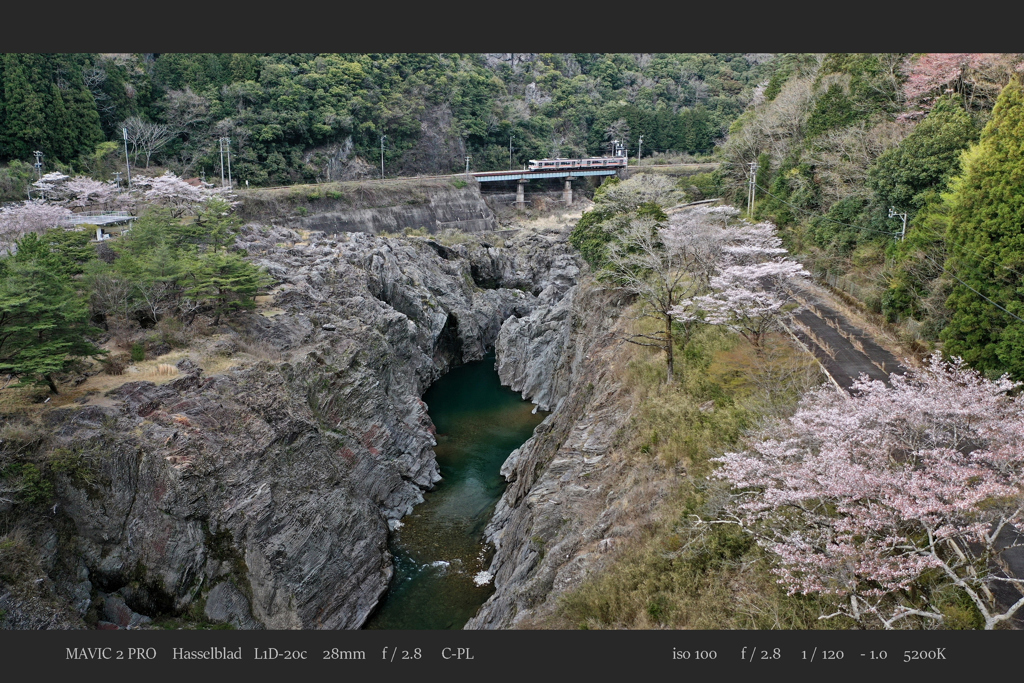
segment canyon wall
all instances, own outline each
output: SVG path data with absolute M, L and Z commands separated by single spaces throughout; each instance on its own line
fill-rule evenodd
M 258 312 L 237 314 L 178 364 L 179 376 L 169 382 L 129 381 L 108 392 L 42 414 L 48 434 L 37 454 L 63 464 L 55 470 L 55 499 L 44 509 L 20 502 L 11 509 L 45 579 L 28 586 L 6 581 L 0 586 L 0 627 L 13 628 L 137 627 L 152 618 L 175 616 L 245 628 L 358 628 L 373 609 L 392 575 L 387 532 L 439 480 L 432 427 L 420 395 L 451 366 L 481 358 L 496 342 L 503 322 L 562 299 L 580 272 L 562 233 L 525 235 L 501 244 L 477 241 L 446 245 L 424 238 L 387 239 L 363 233 L 301 235 L 285 228 L 249 225 L 236 244 L 276 279 L 271 300 Z

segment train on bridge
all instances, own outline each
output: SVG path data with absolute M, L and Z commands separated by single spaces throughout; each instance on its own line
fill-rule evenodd
M 564 159 L 560 158 L 552 159 L 529 160 L 528 170 L 533 171 L 574 169 L 590 169 L 623 168 L 627 167 L 627 158 L 620 156 L 602 157 L 578 159 Z

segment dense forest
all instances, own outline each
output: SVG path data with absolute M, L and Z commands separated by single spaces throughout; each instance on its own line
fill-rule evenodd
M 0 180 L 2 199 L 22 198 L 36 150 L 43 152 L 47 169 L 84 171 L 106 180 L 121 153 L 125 128 L 134 165 L 159 165 L 182 176 L 220 173 L 220 138 L 229 138 L 234 178 L 254 186 L 360 178 L 379 173 L 382 148 L 386 175 L 447 173 L 464 168 L 467 154 L 476 171 L 518 167 L 531 158 L 607 154 L 611 140 L 622 140 L 633 155 L 672 152 L 707 155 L 746 106 L 756 85 L 772 75 L 773 61 L 763 54 L 205 54 L 166 53 L 162 54 L 5 54 L 0 59 L 0 161 L 10 165 Z
M 886 319 L 907 343 L 923 352 L 940 346 L 994 377 L 1006 372 L 1024 378 L 1020 297 L 1022 257 L 1021 128 L 1024 112 L 1020 82 L 1024 56 L 1016 54 L 828 54 L 814 57 L 781 55 L 770 80 L 755 92 L 750 106 L 732 125 L 720 152 L 726 162 L 712 184 L 744 204 L 751 163 L 756 164 L 755 216 L 781 226 L 790 247 L 818 277 L 843 290 Z

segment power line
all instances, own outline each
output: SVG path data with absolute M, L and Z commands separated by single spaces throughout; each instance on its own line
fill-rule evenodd
M 921 254 L 931 263 L 950 275 L 973 292 L 985 300 L 1019 321 L 1024 322 L 1024 319 L 1011 312 L 999 304 L 993 301 L 964 281 L 946 267 L 945 264 L 939 264 L 926 254 Z M 760 186 L 755 186 L 770 196 L 795 209 L 809 215 L 814 215 L 809 212 L 801 208 L 791 204 L 777 197 Z M 821 216 L 823 219 L 842 225 L 860 230 L 866 230 L 876 232 L 884 232 L 848 224 Z M 1017 272 L 996 263 L 997 264 L 1015 273 Z M 895 235 L 892 233 L 883 233 L 886 234 Z M 932 233 L 936 236 L 942 236 Z
M 889 235 L 895 237 L 895 233 L 849 224 L 829 218 L 825 214 L 817 217 L 817 218 L 848 227 L 863 231 L 874 232 Z M 973 254 L 978 257 L 984 260 L 992 260 L 992 263 L 1024 279 L 1024 275 L 1004 265 L 993 260 L 993 257 L 983 255 L 975 251 L 964 248 L 963 250 Z M 784 204 L 796 210 L 813 217 L 814 214 L 800 207 L 798 207 L 773 194 L 761 186 L 755 186 L 760 190 Z M 932 236 L 944 240 L 944 236 L 923 226 L 918 225 L 914 227 L 918 230 L 926 232 Z
M 895 236 L 894 232 L 880 230 L 849 224 L 829 218 L 824 215 L 816 217 L 824 220 L 841 225 L 859 230 L 884 234 L 891 236 Z M 755 187 L 784 204 L 796 210 L 813 217 L 813 213 L 790 203 L 781 198 L 776 196 L 764 188 L 755 183 Z
M 1024 319 L 1011 312 L 999 304 L 993 301 L 954 274 L 943 264 L 941 266 L 928 256 L 925 254 L 925 258 L 941 269 L 949 274 L 966 287 L 979 296 L 1006 313 L 1019 321 L 1024 322 Z
M 879 232 L 895 237 L 896 232 L 888 232 L 858 225 L 854 225 L 822 215 L 817 217 L 824 220 L 860 230 L 865 230 L 869 232 Z M 1001 268 L 1010 271 L 1020 278 L 1024 279 L 1024 274 L 1020 273 L 1009 266 L 1001 264 L 990 256 L 986 256 L 976 251 L 961 247 L 966 251 L 984 260 L 990 261 Z M 815 216 L 811 212 L 789 203 L 779 197 L 775 197 L 766 189 L 760 185 L 756 185 L 764 194 L 777 200 L 788 207 L 795 209 L 810 216 Z M 922 225 L 913 225 L 914 228 L 926 232 L 934 238 L 944 240 L 945 236 Z

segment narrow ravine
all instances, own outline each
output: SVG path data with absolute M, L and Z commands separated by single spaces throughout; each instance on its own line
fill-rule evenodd
M 394 557 L 395 573 L 384 599 L 364 627 L 371 629 L 461 629 L 494 590 L 484 573 L 491 561 L 483 541 L 483 531 L 506 485 L 499 471 L 509 454 L 527 440 L 545 415 L 511 389 L 501 386 L 492 352 L 482 360 L 456 368 L 433 384 L 423 397 L 437 431 L 435 452 L 443 479 L 392 535 L 390 547 Z

